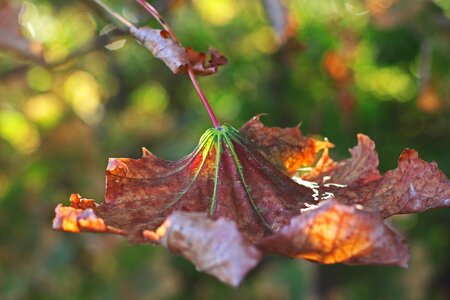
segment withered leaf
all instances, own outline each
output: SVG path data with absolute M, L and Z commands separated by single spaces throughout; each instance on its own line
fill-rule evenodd
M 305 208 L 304 203 L 313 199 L 309 188 L 299 185 L 276 169 L 258 153 L 249 150 L 248 143 L 235 129 L 225 124 L 221 129 L 210 129 L 203 135 L 197 148 L 194 152 L 179 161 L 169 162 L 158 158 L 145 149 L 141 159 L 110 159 L 106 173 L 107 179 L 105 202 L 96 208 L 96 213 L 111 225 L 126 230 L 131 241 L 136 242 L 146 242 L 142 238 L 142 230 L 153 230 L 160 226 L 167 216 L 174 211 L 207 211 L 212 218 L 224 217 L 234 221 L 247 241 L 253 242 L 288 224 L 291 217 L 299 213 L 301 208 Z
M 200 269 L 231 285 L 237 285 L 243 277 L 259 260 L 259 251 L 304 258 L 324 263 L 343 262 L 353 264 L 389 264 L 406 266 L 408 258 L 407 248 L 403 238 L 384 224 L 382 218 L 395 213 L 406 213 L 424 210 L 429 208 L 449 206 L 450 183 L 443 173 L 439 171 L 434 163 L 429 164 L 419 159 L 416 152 L 407 149 L 403 152 L 397 169 L 380 176 L 377 169 L 378 161 L 373 142 L 364 135 L 358 135 L 358 146 L 351 150 L 352 157 L 342 162 L 333 162 L 327 155 L 329 144 L 323 147 L 324 154 L 312 167 L 311 173 L 291 179 L 292 165 L 305 163 L 305 151 L 310 151 L 307 157 L 315 156 L 317 148 L 306 150 L 310 146 L 297 128 L 267 128 L 256 117 L 244 125 L 239 132 L 228 125 L 206 131 L 194 152 L 178 161 L 166 161 L 155 156 L 144 148 L 142 159 L 110 159 L 106 173 L 107 181 L 105 200 L 101 205 L 75 197 L 70 208 L 57 206 L 54 229 L 69 230 L 73 227 L 63 227 L 64 222 L 77 225 L 77 231 L 110 232 L 117 229 L 133 243 L 158 242 L 189 259 Z M 100 231 L 93 225 L 79 225 L 85 211 L 89 220 L 105 222 Z M 304 180 L 308 177 L 316 178 L 316 182 Z M 308 158 L 308 165 L 315 160 Z M 242 256 L 240 260 L 235 260 L 235 256 Z M 234 248 L 228 249 L 231 242 Z
M 130 27 L 130 33 L 139 41 L 157 58 L 163 61 L 174 74 L 187 73 L 186 66 L 190 66 L 194 73 L 198 75 L 210 75 L 215 73 L 218 71 L 218 67 L 227 63 L 227 59 L 221 54 L 217 50 L 211 49 L 206 53 L 198 52 L 189 47 L 185 48 L 171 38 L 170 34 L 166 31 L 147 27 L 138 28 L 134 27 Z M 208 55 L 211 58 L 208 60 Z
M 105 232 L 119 234 L 124 234 L 123 230 L 106 225 L 104 220 L 96 216 L 94 209 L 98 206 L 92 199 L 83 199 L 77 194 L 72 194 L 70 198 L 71 203 L 71 207 L 63 207 L 62 205 L 58 205 L 55 209 L 56 216 L 53 220 L 53 228 L 69 232 L 78 232 L 82 231 L 93 232 Z
M 392 264 L 406 267 L 409 257 L 405 239 L 385 225 L 382 218 L 375 211 L 367 211 L 355 205 L 351 206 L 340 204 L 334 200 L 326 200 L 317 207 L 291 219 L 291 223 L 275 234 L 262 240 L 259 245 L 264 251 L 272 253 L 311 260 L 329 264 L 341 262 L 357 264 Z
M 320 151 L 335 146 L 327 140 L 323 141 L 317 140 L 311 137 L 307 137 L 303 136 L 298 126 L 290 128 L 266 127 L 260 120 L 261 115 L 257 115 L 240 128 L 239 132 L 252 143 L 254 149 L 261 153 L 264 157 L 286 174 L 290 176 L 294 175 L 299 168 L 312 166 L 317 160 L 317 155 Z
M 361 134 L 357 135 L 358 142 L 357 146 L 349 150 L 352 158 L 336 163 L 328 163 L 327 168 L 323 170 L 318 174 L 307 174 L 303 177 L 308 180 L 316 182 L 323 182 L 324 180 L 338 184 L 345 185 L 353 185 L 364 184 L 375 180 L 381 177 L 378 167 L 378 155 L 375 150 L 375 144 L 368 136 Z
M 379 211 L 380 215 L 385 218 L 397 214 L 406 214 L 419 212 L 434 208 L 450 207 L 450 182 L 443 172 L 440 171 L 435 163 L 428 163 L 420 159 L 416 151 L 409 149 L 405 149 L 401 154 L 399 160 L 398 168 L 394 170 L 389 171 L 381 177 L 377 178 L 365 184 L 351 184 L 345 188 L 341 189 L 337 188 L 334 192 L 336 199 L 343 203 L 358 203 L 368 208 L 372 208 Z
M 256 266 L 262 256 L 260 251 L 255 247 L 245 242 L 238 230 L 234 222 L 221 218 L 214 221 L 207 217 L 207 213 L 185 212 L 178 211 L 171 214 L 161 226 L 154 232 L 145 230 L 142 234 L 150 240 L 161 244 L 170 250 L 183 256 L 194 263 L 199 271 L 202 271 L 213 275 L 222 281 L 233 286 L 238 286 L 241 281 L 249 270 Z

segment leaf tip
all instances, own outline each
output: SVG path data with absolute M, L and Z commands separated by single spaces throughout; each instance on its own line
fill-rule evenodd
M 128 171 L 128 166 L 120 159 L 114 158 L 110 158 L 107 166 L 106 172 L 108 172 L 117 176 L 124 177 L 127 175 Z
M 416 160 L 420 157 L 419 156 L 418 152 L 412 149 L 408 148 L 405 148 L 400 155 L 399 159 L 400 163 L 402 161 L 409 161 Z
M 143 159 L 145 157 L 151 156 L 152 155 L 150 151 L 145 147 L 142 147 L 142 155 Z
M 102 232 L 107 231 L 107 227 L 103 219 L 97 217 L 92 208 L 82 209 L 71 207 L 65 207 L 60 204 L 55 209 L 56 214 L 52 225 L 53 229 L 58 230 L 69 232 L 77 233 L 81 231 Z
M 251 119 L 251 120 L 255 120 L 259 121 L 261 117 L 269 115 L 266 113 L 261 113 L 259 114 L 258 114 Z
M 445 206 L 449 206 L 450 208 L 450 198 L 444 200 L 444 204 Z

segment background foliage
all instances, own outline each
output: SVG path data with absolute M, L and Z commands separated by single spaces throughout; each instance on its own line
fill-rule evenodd
M 42 46 L 45 62 L 24 58 L 15 51 L 0 49 L 0 299 L 231 299 L 441 299 L 450 299 L 450 219 L 448 209 L 392 218 L 392 222 L 410 241 L 412 258 L 409 269 L 390 267 L 354 267 L 342 265 L 325 266 L 277 257 L 266 259 L 237 290 L 230 289 L 207 275 L 197 272 L 191 264 L 159 247 L 130 245 L 120 238 L 90 234 L 77 235 L 51 231 L 54 205 L 68 202 L 69 193 L 77 192 L 101 201 L 104 189 L 104 170 L 108 157 L 139 157 L 142 145 L 164 158 L 176 159 L 188 153 L 195 147 L 199 137 L 211 124 L 187 76 L 175 76 L 141 46 L 119 30 L 108 31 L 108 18 L 87 1 L 63 1 L 38 0 L 25 2 L 20 15 L 21 30 L 26 37 Z M 339 159 L 348 156 L 347 149 L 356 143 L 356 133 L 363 132 L 376 140 L 382 171 L 396 167 L 396 159 L 404 147 L 415 148 L 426 161 L 436 161 L 446 174 L 450 174 L 450 72 L 450 32 L 450 6 L 442 0 L 290 1 L 290 12 L 299 23 L 296 36 L 280 48 L 261 2 L 255 1 L 220 0 L 195 0 L 191 1 L 156 1 L 184 45 L 205 50 L 211 45 L 226 55 L 230 62 L 215 75 L 199 79 L 219 119 L 238 127 L 257 113 L 269 113 L 263 120 L 267 125 L 292 126 L 300 123 L 304 133 L 326 136 L 337 145 L 332 154 Z M 113 8 L 137 23 L 157 26 L 133 1 L 107 1 Z

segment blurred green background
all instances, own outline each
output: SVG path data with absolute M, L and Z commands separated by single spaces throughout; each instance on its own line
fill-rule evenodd
M 23 6 L 19 12 L 3 0 L 0 4 L 0 74 L 0 299 L 350 299 L 450 299 L 450 211 L 446 209 L 392 218 L 388 220 L 408 238 L 412 258 L 408 269 L 375 266 L 359 267 L 340 265 L 327 266 L 279 257 L 269 257 L 249 275 L 239 289 L 231 289 L 204 273 L 198 273 L 190 263 L 160 247 L 130 245 L 123 239 L 106 235 L 61 233 L 51 229 L 54 206 L 67 203 L 71 192 L 102 201 L 104 189 L 104 171 L 108 157 L 140 157 L 142 145 L 166 159 L 177 159 L 190 152 L 211 123 L 187 76 L 175 76 L 145 49 L 119 29 L 113 29 L 107 16 L 88 1 L 18 1 Z M 263 123 L 274 126 L 293 126 L 301 122 L 302 132 L 328 137 L 337 146 L 331 153 L 337 160 L 349 157 L 347 149 L 355 144 L 358 131 L 367 134 L 376 141 L 382 171 L 395 168 L 400 151 L 407 146 L 418 150 L 424 160 L 437 162 L 446 175 L 450 174 L 450 2 L 443 0 L 353 0 L 289 1 L 289 15 L 297 29 L 286 43 L 280 44 L 269 20 L 273 13 L 261 1 L 217 0 L 174 0 L 155 3 L 185 46 L 205 51 L 210 45 L 225 54 L 230 62 L 215 75 L 198 79 L 219 119 L 238 127 L 257 113 L 267 113 Z M 111 1 L 107 4 L 137 24 L 158 26 L 134 1 Z

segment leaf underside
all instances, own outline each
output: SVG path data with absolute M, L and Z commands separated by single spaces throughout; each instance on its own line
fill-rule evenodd
M 263 252 L 302 258 L 323 263 L 376 264 L 389 264 L 406 266 L 409 258 L 405 239 L 384 224 L 383 218 L 394 214 L 411 213 L 450 205 L 450 182 L 434 163 L 430 164 L 420 160 L 415 150 L 405 150 L 400 157 L 398 168 L 381 175 L 378 170 L 378 159 L 373 142 L 366 136 L 358 134 L 358 145 L 351 150 L 351 159 L 335 163 L 328 155 L 328 149 L 333 144 L 302 136 L 298 128 L 269 128 L 264 126 L 256 116 L 238 131 L 227 124 L 218 129 L 207 129 L 193 153 L 177 161 L 166 161 L 155 156 L 144 148 L 142 159 L 110 159 L 107 167 L 105 201 L 98 205 L 93 200 L 83 199 L 77 194 L 71 195 L 71 207 L 58 206 L 53 224 L 54 229 L 76 232 L 84 231 L 113 233 L 126 236 L 133 243 L 159 243 L 192 261 L 198 268 L 233 286 L 238 285 L 248 271 L 258 263 Z M 309 166 L 309 172 L 296 172 L 293 166 Z

